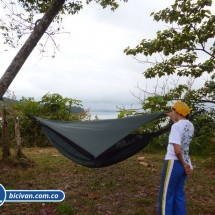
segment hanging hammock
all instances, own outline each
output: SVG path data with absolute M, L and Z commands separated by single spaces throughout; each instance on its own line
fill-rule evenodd
M 141 150 L 155 137 L 161 134 L 160 132 L 145 134 L 131 134 L 132 132 L 151 121 L 167 116 L 167 115 L 162 112 L 149 114 L 118 119 L 112 119 L 88 121 L 77 122 L 48 120 L 37 117 L 29 116 L 31 120 L 39 125 L 53 146 L 61 152 L 65 156 L 75 162 L 84 166 L 96 168 L 108 166 L 127 159 Z

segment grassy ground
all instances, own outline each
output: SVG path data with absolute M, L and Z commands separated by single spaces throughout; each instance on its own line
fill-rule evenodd
M 35 162 L 34 167 L 30 161 L 28 167 L 21 162 L 11 163 L 7 165 L 0 163 L 0 183 L 4 186 L 6 190 L 15 189 L 15 190 L 22 189 L 59 189 L 65 192 L 65 200 L 59 203 L 4 203 L 0 208 L 0 215 L 70 215 L 74 214 L 79 215 L 95 215 L 99 214 L 106 215 L 112 214 L 117 215 L 150 215 L 157 214 L 157 202 L 160 177 L 163 163 L 164 153 L 140 153 L 123 162 L 109 167 L 98 169 L 90 169 L 76 164 L 59 154 L 55 148 L 28 148 L 24 150 L 24 154 Z M 215 215 L 215 161 L 210 158 L 204 158 L 192 157 L 193 164 L 195 167 L 195 172 L 186 180 L 187 212 L 188 215 Z M 144 162 L 150 164 L 150 166 L 141 165 L 137 159 L 141 156 L 145 156 Z

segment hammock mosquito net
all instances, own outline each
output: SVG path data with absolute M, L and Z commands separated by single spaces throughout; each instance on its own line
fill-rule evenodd
M 147 114 L 117 119 L 112 119 L 88 121 L 77 122 L 48 120 L 37 117 L 28 116 L 32 119 L 31 120 L 38 124 L 54 147 L 67 157 L 73 161 L 84 166 L 96 168 L 108 166 L 124 160 L 135 154 L 144 148 L 154 137 L 159 135 L 158 133 L 138 134 L 130 134 L 134 131 L 144 125 L 152 121 L 167 116 L 162 112 L 157 113 Z

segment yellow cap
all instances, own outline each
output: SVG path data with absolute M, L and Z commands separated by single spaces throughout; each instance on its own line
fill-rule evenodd
M 186 103 L 179 101 L 177 101 L 173 106 L 173 107 L 176 111 L 178 113 L 182 115 L 182 116 L 186 116 L 190 113 L 190 109 Z

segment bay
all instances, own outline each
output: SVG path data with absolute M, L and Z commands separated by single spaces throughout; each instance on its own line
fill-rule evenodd
M 113 111 L 92 111 L 94 112 L 90 112 L 91 116 L 91 120 L 94 120 L 95 118 L 96 115 L 99 119 L 99 120 L 106 119 L 117 119 L 118 117 L 119 112 Z

